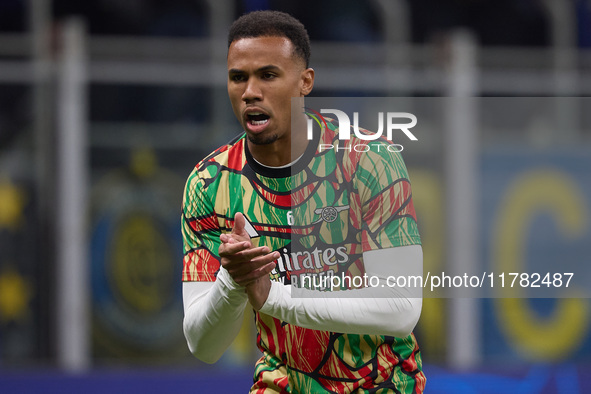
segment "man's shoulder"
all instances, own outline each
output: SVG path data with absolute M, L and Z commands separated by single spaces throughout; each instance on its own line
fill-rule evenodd
M 212 166 L 223 169 L 228 168 L 232 170 L 240 170 L 243 164 L 244 152 L 245 133 L 241 133 L 225 144 L 217 148 L 197 163 L 192 172 L 192 174 L 197 174 L 207 170 L 208 168 Z
M 219 147 L 213 151 L 200 161 L 196 166 L 198 169 L 202 164 L 210 162 L 217 162 L 223 164 L 227 163 L 234 156 L 242 156 L 244 151 L 245 133 L 241 133 L 235 137 L 227 143 Z
M 244 164 L 244 149 L 245 135 L 243 132 L 232 139 L 232 140 L 216 149 L 196 164 L 189 175 L 187 181 L 187 185 L 192 185 L 194 189 L 196 185 L 204 183 L 208 185 L 215 181 L 219 177 L 222 172 L 229 171 L 235 173 L 240 173 Z

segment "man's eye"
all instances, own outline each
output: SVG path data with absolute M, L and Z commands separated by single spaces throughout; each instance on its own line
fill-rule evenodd
M 276 77 L 277 76 L 273 73 L 264 73 L 263 75 L 263 79 L 272 79 Z
M 244 81 L 246 80 L 245 76 L 239 74 L 235 74 L 230 76 L 230 80 L 235 82 L 239 82 Z

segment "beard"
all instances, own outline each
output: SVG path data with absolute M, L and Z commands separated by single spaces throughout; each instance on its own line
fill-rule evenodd
M 260 135 L 251 135 L 247 134 L 247 137 L 250 142 L 256 145 L 265 145 L 274 143 L 278 139 L 278 135 L 274 134 L 266 136 Z

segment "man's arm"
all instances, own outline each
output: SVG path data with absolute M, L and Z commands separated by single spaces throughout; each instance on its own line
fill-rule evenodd
M 358 334 L 389 335 L 399 337 L 404 337 L 410 334 L 418 321 L 422 305 L 420 290 L 416 288 L 388 286 L 387 278 L 391 275 L 401 276 L 422 275 L 422 250 L 419 244 L 364 252 L 364 262 L 367 275 L 379 278 L 378 288 L 368 288 L 347 290 L 348 297 L 336 298 L 334 293 L 330 294 L 325 292 L 303 289 L 298 289 L 306 298 L 292 297 L 292 288 L 276 282 L 272 283 L 266 299 L 256 298 L 255 294 L 247 289 L 252 304 L 259 307 L 261 312 L 292 324 L 311 329 Z
M 183 324 L 184 333 L 190 350 L 198 359 L 208 363 L 215 363 L 230 345 L 238 333 L 241 327 L 245 308 L 248 300 L 244 288 L 239 286 L 234 282 L 225 269 L 221 268 L 215 282 L 183 282 L 184 319 Z
M 192 353 L 201 360 L 210 363 L 216 362 L 233 341 L 240 329 L 243 319 L 244 311 L 248 298 L 245 292 L 245 287 L 265 277 L 269 282 L 269 274 L 276 264 L 272 262 L 278 258 L 278 252 L 269 253 L 269 248 L 265 246 L 254 248 L 245 229 L 245 220 L 243 214 L 239 213 L 235 217 L 235 224 L 230 234 L 222 234 L 219 252 L 221 266 L 216 278 L 215 282 L 184 282 L 183 287 L 183 296 L 185 316 L 183 326 L 188 345 Z

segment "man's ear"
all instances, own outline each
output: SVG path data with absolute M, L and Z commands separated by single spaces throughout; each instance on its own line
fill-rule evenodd
M 300 92 L 302 96 L 306 96 L 312 91 L 314 84 L 314 80 L 315 74 L 313 69 L 311 68 L 307 68 L 306 70 L 302 71 L 301 78 L 301 88 Z

